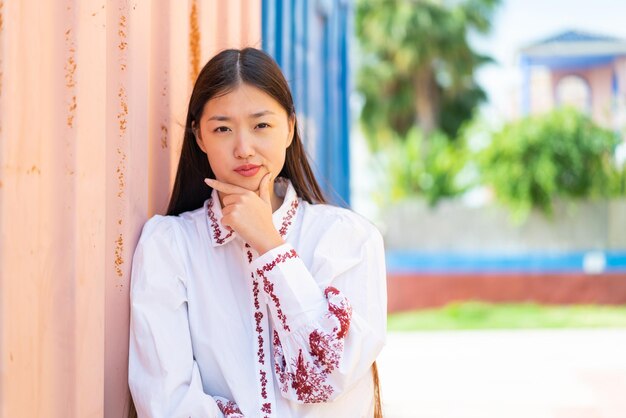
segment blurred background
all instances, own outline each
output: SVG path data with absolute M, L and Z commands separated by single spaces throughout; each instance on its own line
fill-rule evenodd
M 456 298 L 478 297 L 499 301 L 528 299 L 557 303 L 592 302 L 624 302 L 624 281 L 612 274 L 626 268 L 626 207 L 624 203 L 626 176 L 625 112 L 626 74 L 625 42 L 619 37 L 624 31 L 617 20 L 611 27 L 610 16 L 620 12 L 614 8 L 573 2 L 544 4 L 486 1 L 456 2 L 387 2 L 365 1 L 358 3 L 356 19 L 358 53 L 354 100 L 361 121 L 354 140 L 364 142 L 354 166 L 355 206 L 378 219 L 387 239 L 390 280 L 390 310 L 435 306 Z M 482 275 L 486 272 L 507 274 L 507 280 Z M 553 16 L 564 9 L 569 9 L 567 21 Z M 554 285 L 557 280 L 566 280 L 568 291 Z
M 371 219 L 385 236 L 388 277 L 389 340 L 379 359 L 384 410 L 387 417 L 528 417 L 585 418 L 626 417 L 626 358 L 626 215 L 626 3 L 610 0 L 264 0 L 0 1 L 0 417 L 121 417 L 127 412 L 128 281 L 132 254 L 143 223 L 151 216 L 165 211 L 180 149 L 187 102 L 195 78 L 203 64 L 221 48 L 251 46 L 263 48 L 279 62 L 292 88 L 303 137 L 321 183 L 336 204 L 347 206 Z
M 626 12 L 625 5 L 612 1 L 528 1 L 506 0 L 428 1 L 362 1 L 355 6 L 354 92 L 350 101 L 356 120 L 352 133 L 352 207 L 376 221 L 385 236 L 388 273 L 389 342 L 379 360 L 385 409 L 389 417 L 626 417 L 626 403 L 621 399 L 626 387 L 626 362 L 620 352 L 626 341 L 626 142 L 626 30 L 620 18 Z

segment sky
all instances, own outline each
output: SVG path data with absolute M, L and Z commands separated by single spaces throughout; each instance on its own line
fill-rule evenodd
M 568 30 L 577 30 L 612 36 L 626 40 L 626 0 L 503 0 L 494 17 L 492 31 L 487 37 L 473 38 L 472 43 L 480 53 L 485 53 L 495 59 L 496 64 L 484 66 L 477 74 L 477 80 L 489 96 L 489 101 L 482 110 L 489 116 L 509 118 L 513 106 L 517 105 L 521 80 L 521 74 L 518 62 L 518 51 L 528 45 Z

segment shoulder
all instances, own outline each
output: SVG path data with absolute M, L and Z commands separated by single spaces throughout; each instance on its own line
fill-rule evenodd
M 180 230 L 179 226 L 180 220 L 178 216 L 167 216 L 155 215 L 144 224 L 138 244 L 135 249 L 132 262 L 131 275 L 130 296 L 134 307 L 141 301 L 152 306 L 158 298 L 158 304 L 174 307 L 180 304 L 182 289 L 186 286 L 187 268 L 186 261 L 180 249 Z
M 315 204 L 311 205 L 304 203 L 303 208 L 302 222 L 298 232 L 296 246 L 300 254 L 304 254 L 311 272 L 318 277 L 335 277 L 362 263 L 367 266 L 384 265 L 384 245 L 382 237 L 377 228 L 368 220 L 359 214 L 347 209 L 325 204 Z
M 134 263 L 138 263 L 142 260 L 161 259 L 163 254 L 171 254 L 178 253 L 178 221 L 176 216 L 170 216 L 154 215 L 143 226 L 139 240 L 134 253 Z
M 197 209 L 188 212 L 184 212 L 179 215 L 155 215 L 144 224 L 141 234 L 142 238 L 145 234 L 147 236 L 167 234 L 172 234 L 175 230 L 179 232 L 183 232 L 188 229 L 195 226 L 198 222 L 206 222 L 206 217 L 205 205 Z
M 141 236 L 141 240 L 149 239 L 158 236 L 171 234 L 172 232 L 173 225 L 175 221 L 173 216 L 154 215 L 149 219 L 147 220 L 142 229 Z
M 177 277 L 184 281 L 183 277 L 187 277 L 187 271 L 189 260 L 186 243 L 190 236 L 198 235 L 194 230 L 193 224 L 195 220 L 194 213 L 202 211 L 201 209 L 174 216 L 153 215 L 144 225 L 139 240 L 134 252 L 132 273 L 135 282 L 152 283 L 169 283 L 172 277 Z M 194 248 L 200 248 L 197 244 Z
M 178 226 L 178 216 L 171 216 L 153 215 L 144 225 L 141 233 L 140 244 L 144 244 L 150 241 L 162 241 L 171 242 L 175 237 Z
M 195 210 L 183 213 L 179 215 L 155 215 L 148 220 L 144 225 L 142 231 L 140 241 L 151 240 L 165 240 L 171 243 L 178 239 L 180 235 L 185 235 L 196 229 L 196 225 L 200 222 L 207 222 L 203 217 L 204 211 L 204 206 Z
M 344 235 L 351 238 L 365 240 L 371 239 L 382 240 L 382 237 L 379 231 L 373 223 L 364 217 L 348 209 L 327 204 L 310 204 L 307 202 L 303 202 L 303 227 L 308 228 L 322 229 L 331 233 L 336 236 L 340 236 Z

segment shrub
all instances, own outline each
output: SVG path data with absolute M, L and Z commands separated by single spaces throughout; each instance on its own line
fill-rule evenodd
M 584 115 L 573 109 L 562 109 L 540 116 L 529 117 L 506 125 L 492 137 L 492 142 L 479 154 L 479 164 L 483 183 L 491 186 L 497 199 L 512 209 L 515 217 L 519 219 L 524 218 L 533 207 L 549 215 L 552 211 L 554 198 L 572 199 L 605 197 L 620 193 L 622 177 L 616 169 L 613 160 L 615 148 L 620 141 L 616 134 L 597 125 Z
M 417 128 L 412 128 L 402 140 L 396 139 L 393 145 L 385 151 L 387 162 L 386 166 L 390 197 L 392 201 L 400 200 L 409 196 L 422 195 L 431 205 L 435 205 L 440 199 L 459 195 L 467 188 L 460 184 L 458 177 L 467 160 L 467 151 L 462 139 L 451 141 L 444 133 L 438 132 L 428 135 L 428 141 L 424 140 L 423 134 Z

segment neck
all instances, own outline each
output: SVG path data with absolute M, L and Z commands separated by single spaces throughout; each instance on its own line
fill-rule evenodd
M 282 204 L 284 200 L 284 197 L 279 197 L 276 193 L 272 193 L 271 200 L 272 212 L 275 212 Z

